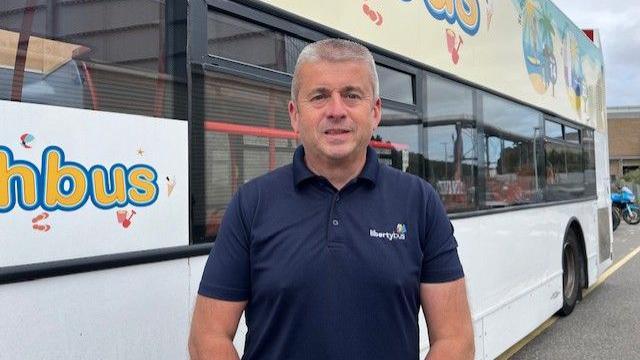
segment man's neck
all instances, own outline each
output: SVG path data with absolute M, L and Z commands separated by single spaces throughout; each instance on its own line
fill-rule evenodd
M 357 156 L 356 160 L 346 159 L 339 161 L 328 159 L 316 158 L 305 154 L 305 163 L 307 166 L 314 174 L 325 177 L 337 190 L 340 190 L 349 182 L 360 174 L 366 162 L 366 150 L 362 155 Z

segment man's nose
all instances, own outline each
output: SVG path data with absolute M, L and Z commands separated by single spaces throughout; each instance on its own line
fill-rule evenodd
M 341 119 L 346 117 L 346 106 L 342 97 L 340 93 L 334 91 L 328 101 L 326 108 L 327 116 L 332 119 Z

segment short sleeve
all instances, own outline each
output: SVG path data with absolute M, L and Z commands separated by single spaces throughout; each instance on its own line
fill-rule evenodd
M 438 283 L 452 281 L 464 277 L 464 272 L 457 253 L 457 242 L 454 236 L 453 226 L 450 221 L 447 215 L 444 207 L 439 197 L 433 188 L 427 183 L 426 224 L 421 275 L 421 282 L 426 283 Z
M 243 216 L 240 191 L 238 191 L 229 204 L 224 216 L 220 228 L 204 269 L 198 293 L 203 296 L 230 301 L 239 301 L 248 300 L 250 295 L 249 231 Z

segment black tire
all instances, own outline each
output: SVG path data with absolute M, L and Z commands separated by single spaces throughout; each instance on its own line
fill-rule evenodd
M 640 223 L 640 210 L 638 209 L 631 209 L 630 211 L 624 210 L 622 213 L 622 217 L 627 224 L 634 225 Z
M 562 256 L 563 276 L 563 306 L 558 312 L 559 315 L 566 316 L 572 312 L 579 298 L 579 293 L 581 289 L 583 266 L 582 256 L 578 242 L 578 237 L 573 229 L 569 229 L 566 234 L 563 244 Z
M 612 223 L 613 231 L 615 231 L 617 229 L 621 222 L 621 218 L 619 210 L 617 208 L 613 207 L 612 210 Z

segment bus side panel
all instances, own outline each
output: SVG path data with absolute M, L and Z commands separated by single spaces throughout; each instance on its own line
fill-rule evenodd
M 120 268 L 4 285 L 0 292 L 0 306 L 3 315 L 0 336 L 3 342 L 0 359 L 187 359 L 187 337 L 189 326 L 189 304 L 188 259 L 172 261 Z
M 609 151 L 608 146 L 608 137 L 606 132 L 595 131 L 594 136 L 595 149 L 596 171 L 597 176 L 596 181 L 598 201 L 597 206 L 599 210 L 599 215 L 598 222 L 599 226 L 598 231 L 599 236 L 598 240 L 599 254 L 599 258 L 597 272 L 601 275 L 612 263 L 612 246 L 613 238 L 611 212 L 610 183 Z
M 189 245 L 188 123 L 184 121 L 17 102 L 0 101 L 0 218 L 0 267 L 22 265 L 177 246 Z
M 204 256 L 200 257 L 194 257 L 189 259 L 190 273 L 190 285 L 191 289 L 189 301 L 190 301 L 190 317 L 193 312 L 193 309 L 203 271 L 207 260 L 208 256 Z M 245 338 L 248 330 L 246 324 L 244 313 L 242 314 L 234 340 L 234 344 L 240 356 L 242 356 L 244 349 Z
M 586 202 L 546 207 L 454 220 L 455 234 L 459 244 L 459 252 L 465 271 L 472 316 L 476 324 L 482 322 L 485 359 L 489 359 L 499 355 L 550 317 L 562 306 L 562 265 L 561 256 L 563 237 L 569 221 L 572 217 L 577 218 L 585 232 L 589 232 L 594 216 L 594 200 Z M 587 258 L 594 259 L 595 244 L 592 237 L 586 239 Z

